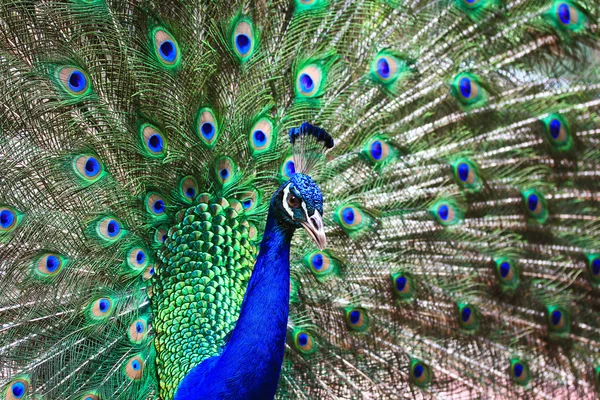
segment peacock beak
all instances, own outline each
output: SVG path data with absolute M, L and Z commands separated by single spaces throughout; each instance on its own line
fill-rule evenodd
M 320 250 L 324 250 L 326 246 L 326 239 L 322 216 L 316 209 L 312 216 L 308 217 L 307 221 L 300 221 L 300 223 L 314 241 L 317 246 Z

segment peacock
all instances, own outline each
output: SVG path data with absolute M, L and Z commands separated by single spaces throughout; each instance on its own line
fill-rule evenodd
M 45 399 L 108 400 L 286 399 L 515 398 L 523 399 L 598 398 L 600 387 L 600 0 L 169 0 L 1 0 L 0 5 L 0 383 L 0 400 Z

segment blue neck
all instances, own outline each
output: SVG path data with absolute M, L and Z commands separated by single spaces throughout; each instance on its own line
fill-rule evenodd
M 293 230 L 281 226 L 270 210 L 263 239 L 241 308 L 240 315 L 230 339 L 221 355 L 206 360 L 192 370 L 182 381 L 175 396 L 176 400 L 221 398 L 232 399 L 265 399 L 274 398 L 283 360 L 289 308 L 290 266 L 289 262 L 290 246 Z

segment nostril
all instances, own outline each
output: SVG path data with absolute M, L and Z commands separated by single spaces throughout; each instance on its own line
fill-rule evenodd
M 317 220 L 311 219 L 311 222 L 314 228 L 319 229 L 319 227 L 316 221 Z

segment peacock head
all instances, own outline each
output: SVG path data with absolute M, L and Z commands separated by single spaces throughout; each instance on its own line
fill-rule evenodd
M 271 208 L 275 211 L 279 221 L 282 225 L 291 230 L 303 227 L 319 248 L 322 251 L 326 245 L 326 239 L 323 221 L 323 197 L 321 191 L 316 183 L 308 174 L 310 170 L 322 160 L 326 151 L 334 146 L 333 138 L 323 129 L 305 122 L 301 126 L 291 129 L 289 133 L 290 141 L 292 145 L 295 171 L 287 181 L 279 187 L 271 201 Z
M 307 175 L 300 173 L 296 173 L 278 189 L 271 201 L 271 207 L 275 209 L 280 223 L 287 228 L 294 230 L 303 227 L 321 251 L 326 247 L 326 239 L 322 217 L 323 213 L 323 199 L 321 191 L 315 182 Z

